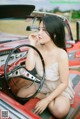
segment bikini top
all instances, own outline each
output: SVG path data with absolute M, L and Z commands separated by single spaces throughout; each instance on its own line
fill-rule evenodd
M 47 68 L 45 66 L 45 79 L 47 80 L 54 81 L 59 80 L 59 74 L 58 67 L 58 63 L 57 62 L 51 65 L 51 66 Z M 39 76 L 42 76 L 42 73 L 39 69 L 38 72 Z

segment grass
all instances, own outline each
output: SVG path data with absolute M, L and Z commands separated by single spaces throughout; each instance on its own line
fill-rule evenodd
M 27 35 L 30 33 L 26 31 L 26 26 L 27 26 L 30 24 L 26 24 L 28 23 L 23 20 L 0 20 L 0 31 L 3 32 L 14 34 L 21 35 Z

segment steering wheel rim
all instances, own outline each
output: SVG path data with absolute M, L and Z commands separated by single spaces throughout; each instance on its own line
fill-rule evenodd
M 26 101 L 30 99 L 31 98 L 35 97 L 40 91 L 44 83 L 45 79 L 45 65 L 44 60 L 41 54 L 38 50 L 38 48 L 37 50 L 34 46 L 27 44 L 22 44 L 24 45 L 20 45 L 14 48 L 9 54 L 5 62 L 4 69 L 4 76 L 6 80 L 8 88 L 12 94 L 12 95 L 16 96 L 14 97 L 20 100 L 25 101 Z M 41 60 L 41 61 L 43 68 L 43 74 L 42 79 L 40 83 L 39 87 L 33 95 L 29 97 L 25 98 L 19 97 L 13 93 L 12 93 L 11 88 L 10 88 L 8 83 L 7 80 L 8 76 L 7 75 L 7 68 L 9 60 L 11 56 L 16 50 L 20 48 L 21 47 L 29 47 L 35 50 L 38 54 Z

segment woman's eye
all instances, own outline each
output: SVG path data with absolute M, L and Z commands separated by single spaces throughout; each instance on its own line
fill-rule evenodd
M 39 31 L 42 29 L 43 31 L 47 31 L 46 30 L 45 28 L 38 28 L 38 32 Z

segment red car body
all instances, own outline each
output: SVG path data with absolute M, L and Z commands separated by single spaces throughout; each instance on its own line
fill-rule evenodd
M 6 119 L 4 118 L 11 119 L 55 119 L 47 109 L 40 115 L 35 114 L 34 112 L 34 108 L 36 104 L 39 100 L 38 98 L 31 98 L 30 100 L 23 104 L 18 101 L 12 93 L 7 86 L 7 84 L 4 75 L 4 69 L 5 63 L 9 53 L 17 46 L 24 44 L 29 44 L 29 42 L 28 37 L 20 35 L 7 34 L 2 32 L 0 32 L 0 101 L 1 99 L 0 106 L 1 104 L 0 111 L 0 119 Z M 80 72 L 78 71 L 74 71 L 70 70 L 70 75 L 73 80 L 75 95 L 74 103 L 71 106 L 71 107 L 69 114 L 64 118 L 67 119 L 80 119 Z M 2 5 L 4 6 L 0 6 L 0 11 L 3 10 L 2 13 L 3 13 L 0 17 L 0 18 L 11 17 L 13 16 L 17 18 L 22 17 L 20 18 L 26 17 L 25 14 L 26 12 L 27 14 L 27 16 L 33 11 L 35 7 L 34 6 L 30 6 L 26 5 L 27 6 L 21 5 L 16 5 L 8 6 Z M 70 47 L 71 48 L 67 47 L 67 51 L 69 55 L 69 63 L 70 66 L 80 66 L 80 41 L 74 42 L 74 43 L 72 42 L 73 38 L 72 35 L 71 30 L 68 23 L 66 19 L 63 19 L 66 21 L 69 34 L 69 36 L 71 40 L 66 41 L 66 44 L 72 46 Z M 19 58 L 29 49 L 27 48 L 21 48 L 23 47 L 19 48 L 18 52 L 13 55 L 13 57 L 11 57 L 11 61 L 13 61 L 19 57 Z M 25 62 L 25 56 L 24 59 L 17 62 L 15 63 L 19 64 L 23 62 Z M 15 91 L 15 86 L 13 82 L 12 85 L 12 89 L 13 87 Z M 13 64 L 11 64 L 9 68 L 13 67 Z M 28 9 L 26 10 L 28 11 L 24 12 L 26 8 Z M 6 8 L 4 11 L 3 9 L 6 7 Z M 11 13 L 9 12 L 10 10 L 11 8 Z M 20 13 L 21 10 L 21 14 L 16 14 L 19 13 Z M 17 8 L 17 12 L 15 11 Z M 22 81 L 20 84 L 21 85 Z M 16 67 L 16 64 L 15 65 Z

